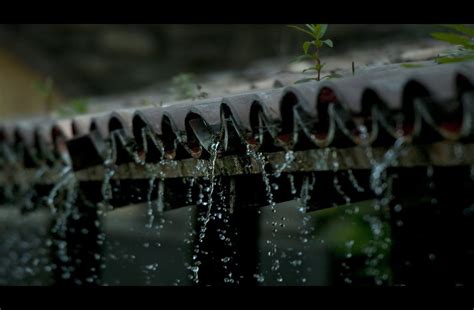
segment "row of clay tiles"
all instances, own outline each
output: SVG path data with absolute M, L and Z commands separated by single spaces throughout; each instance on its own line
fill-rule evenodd
M 50 162 L 69 156 L 75 170 L 103 163 L 107 156 L 109 143 L 115 146 L 115 162 L 140 161 L 154 162 L 162 159 L 209 158 L 215 141 L 220 138 L 223 153 L 234 153 L 245 152 L 248 145 L 257 150 L 268 152 L 283 150 L 299 150 L 326 146 L 345 147 L 363 144 L 380 145 L 389 145 L 402 135 L 417 143 L 445 140 L 467 140 L 473 136 L 473 117 L 474 63 L 460 63 L 417 68 L 398 68 L 319 82 L 313 81 L 262 91 L 258 91 L 196 101 L 176 102 L 163 107 L 149 107 L 119 110 L 98 115 L 85 115 L 71 119 L 49 120 L 42 119 L 0 124 L 0 143 L 23 155 L 24 166 L 35 167 L 42 161 Z M 131 156 L 135 151 L 138 156 Z

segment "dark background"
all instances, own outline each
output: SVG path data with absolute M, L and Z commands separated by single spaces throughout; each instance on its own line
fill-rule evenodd
M 149 84 L 156 80 L 168 78 L 183 71 L 197 73 L 215 70 L 236 69 L 262 58 L 286 57 L 298 54 L 305 36 L 283 25 L 217 25 L 211 24 L 133 25 L 57 25 L 0 25 L 0 49 L 14 54 L 35 71 L 53 77 L 62 93 L 68 96 L 101 95 L 132 90 Z M 364 44 L 401 39 L 426 37 L 430 25 L 361 25 L 330 25 L 327 36 L 337 42 L 331 53 L 337 53 Z

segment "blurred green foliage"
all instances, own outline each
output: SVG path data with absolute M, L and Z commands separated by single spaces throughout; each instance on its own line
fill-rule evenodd
M 470 61 L 474 60 L 474 28 L 459 24 L 451 24 L 449 25 L 441 25 L 445 28 L 452 30 L 451 32 L 435 32 L 431 34 L 432 37 L 440 41 L 446 42 L 451 44 L 455 46 L 455 48 L 451 50 L 447 51 L 447 53 L 439 56 L 436 60 L 439 64 L 452 63 L 466 61 Z
M 379 285 L 388 283 L 391 277 L 390 254 L 390 249 L 391 235 L 390 224 L 387 219 L 388 209 L 384 208 L 378 208 L 376 202 L 371 200 L 350 205 L 316 211 L 311 213 L 315 227 L 313 238 L 318 241 L 325 244 L 328 248 L 333 257 L 332 259 L 337 263 L 351 265 L 351 277 L 359 279 L 368 279 Z M 365 262 L 360 265 L 360 261 Z
M 55 111 L 58 115 L 58 116 L 65 117 L 69 117 L 77 115 L 84 114 L 88 112 L 88 102 L 86 99 L 78 98 L 72 100 L 66 104 L 62 105 Z
M 172 78 L 172 85 L 171 89 L 174 96 L 176 100 L 193 99 L 200 99 L 207 98 L 208 94 L 202 91 L 202 87 L 196 82 L 196 76 L 191 73 L 182 73 L 177 75 Z
M 33 85 L 36 90 L 43 99 L 44 101 L 46 112 L 48 113 L 52 111 L 53 100 L 53 96 L 54 82 L 52 78 L 48 76 L 43 80 L 38 81 Z

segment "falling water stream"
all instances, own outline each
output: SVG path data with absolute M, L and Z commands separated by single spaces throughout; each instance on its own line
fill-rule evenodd
M 227 195 L 223 184 L 216 196 L 216 164 L 221 143 L 218 139 L 209 148 L 210 159 L 198 161 L 197 169 L 205 172 L 205 183 L 201 184 L 193 177 L 188 179 L 189 189 L 186 195 L 188 205 L 192 203 L 193 189 L 198 185 L 199 191 L 197 205 L 205 207 L 204 214 L 198 220 L 202 222 L 193 251 L 192 262 L 188 267 L 193 273 L 192 280 L 199 284 L 199 257 L 205 237 L 208 224 L 211 220 L 218 220 L 228 224 L 233 207 L 227 208 L 232 202 L 232 198 Z M 79 216 L 74 205 L 78 195 L 78 185 L 69 160 L 63 160 L 61 164 L 51 168 L 45 164 L 40 167 L 30 183 L 37 183 L 49 169 L 57 171 L 58 179 L 46 198 L 46 202 L 56 220 L 53 232 L 64 239 L 67 228 L 67 218 Z M 283 278 L 280 266 L 285 253 L 277 245 L 276 238 L 279 227 L 284 227 L 286 218 L 278 217 L 274 195 L 274 191 L 278 190 L 278 185 L 271 182 L 271 178 L 279 179 L 295 160 L 294 151 L 286 151 L 283 163 L 274 167 L 275 171 L 271 176 L 266 170 L 268 161 L 264 154 L 256 151 L 247 144 L 246 155 L 254 160 L 261 173 L 265 189 L 266 203 L 270 208 L 272 215 L 269 220 L 272 228 L 271 237 L 265 242 L 269 247 L 267 254 L 271 259 L 271 270 L 274 274 L 278 283 L 283 283 Z M 156 164 L 150 164 L 120 135 L 116 135 L 133 159 L 134 163 L 144 168 L 148 179 L 147 206 L 147 219 L 146 228 L 162 228 L 165 222 L 163 217 L 164 205 L 163 201 L 165 186 L 163 167 L 165 160 L 161 160 Z M 389 148 L 380 161 L 376 160 L 370 145 L 365 143 L 366 155 L 371 165 L 370 188 L 375 194 L 374 210 L 379 211 L 388 204 L 390 196 L 390 182 L 387 169 L 396 164 L 406 145 L 406 140 L 402 137 L 396 140 L 393 146 Z M 315 184 L 315 174 L 304 176 L 297 200 L 299 204 L 298 210 L 304 215 L 302 221 L 298 228 L 299 238 L 302 244 L 302 251 L 297 252 L 298 258 L 292 262 L 301 282 L 305 284 L 306 278 L 299 268 L 302 264 L 309 247 L 308 243 L 315 228 L 310 223 L 311 217 L 308 213 L 308 206 Z M 387 280 L 387 274 L 382 273 L 377 267 L 379 262 L 384 259 L 379 250 L 390 245 L 390 239 L 385 236 L 381 215 L 364 215 L 364 220 L 369 224 L 373 237 L 368 247 L 364 250 L 367 257 L 366 263 L 370 274 L 374 276 L 377 286 Z M 111 139 L 103 162 L 104 174 L 101 190 L 105 204 L 113 197 L 112 179 L 117 172 L 115 139 Z M 331 169 L 334 174 L 333 185 L 346 204 L 351 204 L 351 199 L 343 190 L 338 177 L 340 164 L 337 151 L 325 148 L 325 160 L 331 163 Z M 218 238 L 231 248 L 232 240 L 231 230 L 224 225 L 217 230 Z M 61 261 L 67 262 L 71 259 L 68 255 L 65 240 L 56 240 L 57 254 Z M 347 174 L 351 184 L 358 193 L 366 191 L 358 182 L 352 170 L 348 169 Z M 232 270 L 233 253 L 220 259 L 224 270 Z M 298 191 L 295 185 L 295 175 L 287 173 L 291 192 L 295 197 Z M 427 171 L 430 189 L 434 191 L 433 174 L 433 166 L 428 166 Z M 229 271 L 223 281 L 227 283 L 238 283 L 238 279 Z M 146 272 L 155 272 L 159 264 L 149 264 L 145 266 Z M 348 250 L 348 259 L 355 240 L 348 240 L 345 245 Z M 267 272 L 254 275 L 258 282 L 264 282 Z M 147 133 L 142 131 L 145 154 L 149 151 L 146 142 Z M 72 275 L 72 270 L 66 268 L 61 274 L 66 279 Z M 368 138 L 367 130 L 363 125 L 360 129 L 362 138 Z M 190 245 L 193 235 L 192 231 L 184 242 Z M 15 162 L 15 158 L 4 157 L 6 162 Z M 157 213 L 161 224 L 155 225 Z M 474 179 L 474 168 L 471 168 L 471 173 Z M 402 208 L 397 204 L 395 211 Z M 155 187 L 157 195 L 153 197 Z M 14 165 L 14 169 L 22 170 Z M 218 204 L 214 199 L 220 199 Z M 3 154 L 10 154 L 4 150 Z M 51 246 L 53 241 L 49 241 Z
M 141 157 L 132 140 L 126 140 L 122 134 L 118 133 L 114 133 L 109 145 L 104 163 L 104 179 L 102 185 L 103 202 L 107 206 L 113 194 L 113 190 L 110 181 L 116 173 L 118 167 L 115 165 L 117 148 L 116 141 L 118 140 L 136 165 L 143 167 L 148 180 L 148 189 L 146 197 L 147 207 L 147 214 L 148 220 L 145 226 L 148 229 L 154 229 L 154 232 L 158 238 L 166 222 L 164 215 L 164 179 L 163 166 L 166 160 L 162 158 L 158 163 L 154 164 L 146 162 L 146 157 L 149 150 L 148 143 L 150 139 L 157 149 L 163 154 L 164 150 L 147 128 L 142 128 L 141 135 L 143 143 L 143 152 Z M 146 275 L 146 281 L 148 284 L 151 280 L 151 276 L 158 270 L 158 263 L 144 265 L 143 271 Z M 157 196 L 153 198 L 155 183 L 157 190 Z M 150 242 L 146 242 L 142 245 L 146 248 L 150 247 Z M 154 243 L 157 247 L 161 247 L 161 242 Z M 158 223 L 155 222 L 158 218 Z M 135 257 L 132 254 L 131 258 Z
M 376 285 L 381 285 L 388 280 L 388 274 L 382 272 L 378 266 L 380 262 L 385 258 L 383 252 L 390 246 L 391 240 L 387 235 L 386 228 L 384 228 L 384 220 L 388 220 L 389 214 L 382 209 L 387 206 L 391 199 L 391 180 L 388 175 L 388 168 L 397 164 L 398 159 L 405 149 L 407 140 L 401 135 L 395 142 L 393 146 L 386 151 L 381 161 L 375 160 L 370 146 L 367 146 L 367 156 L 372 166 L 370 178 L 370 187 L 376 196 L 373 207 L 377 215 L 366 214 L 363 218 L 369 225 L 373 236 L 369 246 L 363 249 L 367 256 L 366 262 L 367 268 L 367 274 L 374 277 Z M 395 208 L 402 208 L 398 204 Z
M 270 245 L 270 250 L 266 253 L 272 260 L 271 271 L 276 273 L 276 279 L 279 283 L 283 282 L 283 278 L 280 269 L 280 259 L 276 255 L 278 254 L 278 250 L 276 240 L 276 234 L 278 231 L 278 223 L 276 219 L 277 214 L 276 206 L 273 195 L 272 188 L 268 174 L 265 169 L 266 169 L 267 160 L 263 154 L 252 149 L 250 145 L 247 144 L 246 155 L 250 158 L 254 159 L 259 166 L 262 176 L 264 182 L 267 199 L 267 203 L 270 208 L 273 215 L 271 220 L 272 232 L 271 239 L 266 240 L 267 245 Z M 256 274 L 255 276 L 258 282 L 264 281 L 264 276 Z M 288 156 L 290 158 L 292 157 Z
M 348 169 L 347 171 L 350 182 L 355 190 L 360 193 L 365 192 L 365 190 L 359 183 L 353 173 L 352 169 Z
M 78 194 L 78 183 L 72 169 L 71 161 L 68 156 L 63 156 L 62 162 L 53 168 L 58 171 L 58 180 L 46 198 L 46 203 L 49 208 L 54 219 L 54 224 L 51 228 L 51 233 L 56 237 L 46 242 L 49 247 L 54 246 L 56 250 L 54 255 L 62 262 L 61 267 L 61 277 L 68 280 L 72 275 L 74 266 L 68 264 L 72 259 L 69 254 L 67 248 L 67 238 L 66 233 L 70 228 L 68 224 L 71 217 L 75 220 L 80 218 L 79 210 L 76 205 L 76 201 Z M 52 266 L 52 268 L 58 268 L 58 266 Z M 75 282 L 80 281 L 76 279 Z M 61 193 L 65 195 L 64 197 Z M 88 233 L 84 231 L 83 233 Z
M 304 177 L 303 180 L 298 200 L 299 206 L 298 210 L 303 216 L 301 224 L 298 227 L 299 237 L 302 244 L 302 250 L 297 252 L 298 258 L 291 263 L 296 267 L 296 272 L 299 277 L 298 277 L 302 284 L 306 283 L 307 280 L 302 271 L 298 267 L 302 266 L 308 252 L 310 240 L 315 228 L 311 223 L 311 217 L 308 212 L 308 204 L 311 198 L 311 194 L 313 191 L 315 183 L 315 178 L 314 174 L 311 174 L 311 177 L 307 176 Z
M 331 154 L 332 156 L 332 161 L 331 159 L 333 172 L 334 173 L 333 182 L 334 187 L 344 200 L 346 205 L 350 204 L 351 200 L 349 196 L 344 192 L 340 184 L 339 179 L 337 174 L 339 170 L 339 165 L 338 155 L 336 150 L 332 150 Z M 329 149 L 326 150 L 329 152 Z
M 104 202 L 107 206 L 113 196 L 113 192 L 112 188 L 111 181 L 116 172 L 116 167 L 114 163 L 116 155 L 115 152 L 115 144 L 116 143 L 112 142 L 107 149 L 106 153 L 106 157 L 103 163 L 104 171 L 104 176 L 101 191 Z
M 208 200 L 203 200 L 204 196 L 203 194 L 200 194 L 198 205 L 207 206 L 206 212 L 203 218 L 200 219 L 202 222 L 200 231 L 198 235 L 198 241 L 195 246 L 194 253 L 192 257 L 193 261 L 193 266 L 190 268 L 194 275 L 194 279 L 193 279 L 196 284 L 199 283 L 199 267 L 201 263 L 198 259 L 198 255 L 201 250 L 201 245 L 204 241 L 205 236 L 208 222 L 211 220 L 213 202 L 213 198 L 215 183 L 215 174 L 216 162 L 218 155 L 220 144 L 219 138 L 216 141 L 212 143 L 209 150 L 210 156 L 209 163 L 207 169 L 209 177 L 209 186 L 204 187 L 203 191 L 207 193 Z

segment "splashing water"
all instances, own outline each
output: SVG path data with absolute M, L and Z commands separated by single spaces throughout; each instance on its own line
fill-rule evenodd
M 428 188 L 430 192 L 434 194 L 436 188 L 433 176 L 434 174 L 434 169 L 432 165 L 430 165 L 427 167 L 427 171 L 426 171 L 428 179 Z M 431 204 L 437 204 L 438 202 L 438 200 L 433 196 L 435 195 L 430 195 L 432 196 L 431 200 Z
M 369 162 L 372 166 L 376 164 L 377 163 L 374 157 L 372 148 L 370 144 L 368 131 L 366 126 L 364 125 L 359 125 L 358 128 L 359 134 L 360 132 L 359 136 L 361 140 L 361 144 L 365 149 L 365 154 L 368 158 Z
M 208 195 L 208 200 L 207 202 L 203 202 L 203 205 L 207 205 L 208 207 L 204 221 L 204 230 L 205 232 L 205 228 L 211 217 L 212 206 L 213 200 L 213 195 L 215 184 L 215 170 L 216 162 L 218 154 L 218 149 L 220 144 L 219 140 L 211 145 L 210 150 L 211 157 L 209 167 L 210 172 L 209 174 L 210 186 L 204 190 L 206 190 L 209 192 Z
M 365 192 L 364 188 L 360 186 L 356 178 L 353 173 L 352 169 L 348 169 L 347 171 L 349 179 L 352 185 L 356 191 L 360 193 Z
M 111 181 L 116 172 L 116 167 L 114 163 L 115 155 L 115 144 L 113 141 L 107 151 L 106 158 L 103 164 L 104 168 L 104 177 L 101 189 L 102 196 L 105 203 L 108 204 L 113 195 Z
M 292 195 L 296 195 L 297 191 L 294 180 L 294 175 L 290 173 L 289 175 L 288 173 L 288 178 L 290 183 L 290 187 L 291 193 Z
M 193 272 L 193 279 L 196 284 L 199 283 L 199 266 L 201 263 L 198 259 L 198 255 L 200 252 L 200 246 L 203 242 L 205 237 L 208 223 L 211 219 L 212 210 L 213 202 L 213 198 L 215 183 L 215 173 L 216 161 L 218 156 L 218 152 L 220 144 L 220 141 L 217 139 L 210 147 L 210 158 L 209 163 L 207 168 L 208 172 L 210 185 L 204 188 L 203 191 L 208 193 L 208 197 L 207 202 L 203 200 L 205 194 L 200 193 L 199 198 L 198 205 L 207 206 L 206 213 L 204 217 L 200 219 L 202 222 L 201 228 L 198 237 L 198 241 L 195 246 L 194 251 L 192 258 L 194 264 L 188 268 Z
M 281 165 L 277 166 L 275 170 L 274 177 L 278 178 L 280 177 L 282 172 L 291 166 L 295 159 L 296 158 L 294 152 L 290 150 L 285 153 L 285 158 L 284 156 L 285 161 Z
M 57 210 L 55 209 L 54 200 L 58 194 L 61 189 L 72 182 L 73 181 L 75 181 L 75 177 L 73 173 L 72 172 L 72 168 L 70 167 L 65 167 L 60 175 L 60 176 L 59 180 L 52 189 L 48 195 L 46 201 L 47 205 L 51 208 L 51 211 L 53 215 L 55 214 Z
M 216 211 L 216 215 L 218 220 L 219 220 L 224 224 L 222 229 L 218 229 L 218 234 L 219 239 L 223 242 L 224 246 L 231 249 L 232 245 L 232 241 L 234 236 L 229 234 L 230 227 L 229 223 L 231 214 L 233 212 L 232 203 L 232 197 L 229 197 L 229 202 L 225 193 L 224 187 L 219 193 L 219 197 L 220 203 Z M 229 271 L 230 265 L 233 261 L 233 256 L 226 256 L 221 259 L 222 267 L 227 273 L 224 279 L 224 283 L 239 283 L 238 279 L 235 279 L 231 271 Z M 225 207 L 229 204 L 229 208 Z
M 271 224 L 273 228 L 272 229 L 272 238 L 265 242 L 270 246 L 270 251 L 267 252 L 267 255 L 272 258 L 271 271 L 276 272 L 276 277 L 278 282 L 282 282 L 283 278 L 280 271 L 280 260 L 275 257 L 278 253 L 277 245 L 275 241 L 278 230 L 277 228 L 279 223 L 275 220 L 276 212 L 276 204 L 274 200 L 271 183 L 268 174 L 265 169 L 267 161 L 265 157 L 261 152 L 257 152 L 251 148 L 251 146 L 247 144 L 247 149 L 246 153 L 248 157 L 253 158 L 257 163 L 259 165 L 263 180 L 265 185 L 265 189 L 267 197 L 267 204 L 270 206 L 273 216 Z
M 191 205 L 193 201 L 193 195 L 192 195 L 195 182 L 196 179 L 193 177 L 188 180 L 189 184 L 188 191 L 186 197 L 186 205 Z
M 47 197 L 46 202 L 50 209 L 51 213 L 55 219 L 54 224 L 51 228 L 51 233 L 60 238 L 54 238 L 47 243 L 48 246 L 55 246 L 55 255 L 61 262 L 66 263 L 70 262 L 72 258 L 69 255 L 67 249 L 66 233 L 69 228 L 68 225 L 69 219 L 79 219 L 80 217 L 79 211 L 76 205 L 76 201 L 78 196 L 78 184 L 77 180 L 72 172 L 72 168 L 70 165 L 66 165 L 61 172 L 60 179 L 52 189 Z M 70 278 L 73 271 L 74 271 L 73 266 L 61 265 L 61 276 L 64 280 Z M 62 189 L 65 189 L 65 198 L 58 203 L 55 201 Z
M 339 162 L 336 149 L 331 152 L 332 158 L 332 166 L 334 174 L 333 183 L 334 187 L 336 190 L 343 198 L 346 204 L 350 204 L 352 202 L 351 201 L 350 197 L 346 195 L 346 194 L 343 190 L 339 182 L 339 177 L 338 179 L 337 173 L 339 169 Z M 329 152 L 329 149 L 326 150 Z
M 402 137 L 396 140 L 394 145 L 385 153 L 383 158 L 381 162 L 374 162 L 371 173 L 370 182 L 370 186 L 374 193 L 378 196 L 382 195 L 388 186 L 386 181 L 387 177 L 387 168 L 396 163 L 398 158 L 404 149 L 406 144 L 406 140 Z
M 311 174 L 311 179 L 309 176 L 305 176 L 303 180 L 298 201 L 300 205 L 298 209 L 303 215 L 302 223 L 298 227 L 299 238 L 303 246 L 303 251 L 297 251 L 298 259 L 292 262 L 295 267 L 301 267 L 305 258 L 304 253 L 308 253 L 309 241 L 316 227 L 310 224 L 311 218 L 307 211 L 309 207 L 308 204 L 311 198 L 311 192 L 313 191 L 315 183 L 315 178 L 314 174 Z M 305 283 L 307 278 L 303 277 L 298 279 L 302 282 L 300 283 Z M 299 268 L 295 268 L 297 275 L 301 274 L 301 270 Z
M 160 227 L 163 223 L 162 215 L 164 208 L 163 196 L 164 194 L 164 174 L 162 168 L 163 163 L 164 165 L 164 160 L 161 160 L 157 165 L 147 164 L 144 167 L 149 180 L 148 185 L 147 200 L 148 212 L 147 210 L 148 220 L 148 224 L 145 226 L 148 228 L 153 228 L 155 217 L 155 209 L 160 217 L 161 223 Z M 152 196 L 154 188 L 155 183 L 158 178 L 159 180 L 157 189 L 157 198 L 155 201 Z
M 152 228 L 153 226 L 154 218 L 153 205 L 152 200 L 152 196 L 154 185 L 156 178 L 156 176 L 153 176 L 153 177 L 149 179 L 149 188 L 147 196 L 147 200 L 148 212 L 147 210 L 148 218 L 149 220 L 147 225 L 145 226 L 148 228 Z
M 372 238 L 369 242 L 368 246 L 362 249 L 366 256 L 366 274 L 374 277 L 375 283 L 377 285 L 381 285 L 388 279 L 388 275 L 379 267 L 380 263 L 386 258 L 384 252 L 391 246 L 391 240 L 388 235 L 388 230 L 382 219 L 381 214 L 375 215 L 366 214 L 363 218 L 369 225 L 372 234 Z
M 369 242 L 369 246 L 364 249 L 366 256 L 367 274 L 374 277 L 376 285 L 381 285 L 388 279 L 388 275 L 382 272 L 378 267 L 381 261 L 385 258 L 383 252 L 390 246 L 391 240 L 387 237 L 387 233 L 383 220 L 388 220 L 389 212 L 384 212 L 383 207 L 387 206 L 390 200 L 390 183 L 388 178 L 387 169 L 396 164 L 398 159 L 405 149 L 407 140 L 402 136 L 396 140 L 394 144 L 384 155 L 380 162 L 375 161 L 371 152 L 369 159 L 372 165 L 370 180 L 370 187 L 376 196 L 373 208 L 378 213 L 374 215 L 366 214 L 363 218 L 369 225 L 373 237 Z
M 164 210 L 164 187 L 165 187 L 163 178 L 161 178 L 159 179 L 158 188 L 158 197 L 156 205 L 156 209 L 160 218 L 162 217 Z

